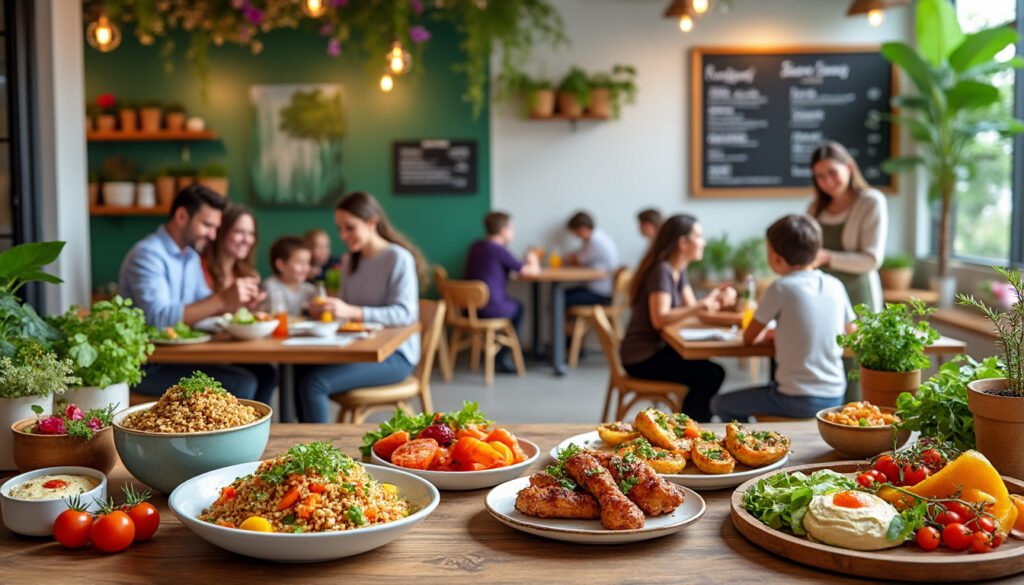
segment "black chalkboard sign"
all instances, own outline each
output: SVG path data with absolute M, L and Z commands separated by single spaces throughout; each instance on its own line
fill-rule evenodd
M 779 50 L 693 48 L 691 64 L 691 188 L 694 196 L 754 196 L 805 195 L 812 184 L 809 156 L 825 140 L 835 140 L 845 145 L 859 164 L 869 184 L 889 193 L 896 189 L 895 178 L 881 171 L 880 164 L 897 151 L 896 133 L 889 123 L 867 124 L 879 114 L 890 111 L 890 100 L 897 87 L 893 68 L 875 48 L 814 47 Z
M 393 181 L 393 192 L 397 194 L 475 194 L 477 190 L 477 142 L 473 140 L 424 139 L 415 141 L 394 141 L 392 155 Z

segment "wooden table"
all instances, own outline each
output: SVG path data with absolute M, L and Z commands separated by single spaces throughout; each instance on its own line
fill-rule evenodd
M 420 324 L 416 323 L 405 327 L 385 328 L 375 332 L 371 335 L 343 346 L 328 346 L 284 345 L 282 339 L 271 337 L 258 340 L 236 340 L 223 333 L 216 334 L 210 342 L 196 344 L 174 345 L 157 345 L 148 362 L 166 364 L 214 364 L 223 363 L 246 364 L 280 364 L 281 375 L 278 412 L 283 422 L 292 422 L 296 420 L 294 404 L 294 365 L 324 365 L 359 362 L 380 363 L 389 357 L 412 335 L 420 331 Z
M 68 551 L 50 539 L 19 537 L 0 527 L 0 583 L 218 583 L 369 583 L 394 582 L 491 584 L 496 583 L 691 583 L 732 585 L 751 583 L 832 583 L 849 584 L 865 582 L 790 562 L 753 545 L 734 529 L 729 514 L 730 489 L 700 493 L 707 503 L 707 513 L 699 521 L 675 535 L 634 544 L 603 546 L 574 545 L 535 537 L 504 526 L 490 516 L 483 505 L 488 489 L 466 492 L 443 492 L 440 507 L 428 518 L 390 545 L 358 556 L 324 563 L 293 565 L 265 562 L 225 552 L 194 535 L 171 514 L 162 495 L 154 498 L 162 516 L 162 525 L 152 541 L 133 545 L 121 554 L 104 555 L 91 548 Z M 361 435 L 376 425 L 314 425 L 274 424 L 265 457 L 277 456 L 295 443 L 322 440 L 331 441 L 346 453 L 357 455 Z M 793 439 L 794 449 L 790 465 L 841 460 L 820 438 L 812 421 L 751 426 L 779 430 Z M 539 444 L 544 454 L 565 438 L 594 428 L 579 424 L 507 425 L 516 433 Z M 129 476 L 120 464 L 110 475 L 110 493 L 118 493 Z M 532 467 L 531 474 L 550 462 L 542 456 Z M 707 425 L 721 433 L 722 425 Z
M 543 268 L 536 274 L 517 274 L 518 280 L 531 283 L 531 294 L 532 312 L 531 316 L 532 336 L 532 351 L 536 354 L 540 352 L 541 343 L 540 322 L 540 286 L 544 283 L 551 283 L 551 347 L 550 356 L 555 375 L 561 376 L 565 374 L 566 368 L 565 334 L 564 330 L 565 312 L 564 283 L 584 283 L 609 277 L 608 272 L 602 270 L 582 267 L 562 267 L 560 268 Z

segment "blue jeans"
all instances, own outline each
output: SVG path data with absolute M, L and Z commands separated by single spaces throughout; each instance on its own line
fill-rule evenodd
M 711 410 L 726 422 L 734 420 L 746 423 L 751 415 L 761 414 L 781 416 L 793 418 L 813 418 L 818 411 L 822 409 L 842 405 L 844 396 L 829 397 L 792 396 L 779 393 L 774 382 L 765 386 L 750 388 L 717 395 L 711 400 Z
M 196 371 L 203 372 L 220 382 L 227 390 L 238 398 L 254 400 L 270 405 L 277 382 L 276 367 L 266 364 L 227 365 L 147 364 L 143 367 L 145 375 L 141 383 L 131 390 L 149 396 L 160 396 L 170 387 L 176 384 L 181 378 L 190 376 Z
M 612 301 L 611 297 L 598 294 L 587 288 L 581 286 L 565 290 L 565 303 L 566 307 L 576 306 L 597 305 L 610 305 Z
M 329 423 L 329 399 L 333 395 L 356 389 L 397 383 L 407 378 L 412 372 L 414 368 L 404 356 L 398 353 L 394 353 L 381 363 L 351 363 L 335 365 L 296 367 L 298 414 L 301 422 Z

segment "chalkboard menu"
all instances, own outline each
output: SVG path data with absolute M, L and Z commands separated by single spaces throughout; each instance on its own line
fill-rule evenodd
M 393 192 L 397 194 L 473 194 L 477 192 L 477 141 L 470 140 L 424 139 L 416 141 L 396 141 L 393 145 Z
M 869 184 L 888 192 L 896 189 L 895 178 L 881 171 L 880 164 L 896 153 L 896 135 L 890 124 L 876 121 L 879 114 L 890 111 L 890 99 L 896 90 L 893 68 L 876 49 L 816 47 L 775 51 L 731 49 L 693 49 L 691 67 L 691 188 L 694 196 L 751 196 L 806 195 L 812 183 L 809 161 L 811 153 L 826 140 L 835 140 L 845 145 L 860 166 Z

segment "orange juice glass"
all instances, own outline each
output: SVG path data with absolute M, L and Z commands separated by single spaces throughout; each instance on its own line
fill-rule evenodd
M 756 308 L 753 303 L 748 303 L 744 308 L 742 314 L 742 318 L 741 325 L 742 329 L 746 329 L 752 321 L 755 313 Z
M 275 317 L 279 322 L 272 335 L 277 338 L 288 338 L 289 334 L 288 331 L 288 315 L 287 311 L 278 312 Z
M 551 252 L 549 255 L 549 264 L 551 268 L 561 268 L 562 264 L 562 260 L 560 255 L 556 252 Z

